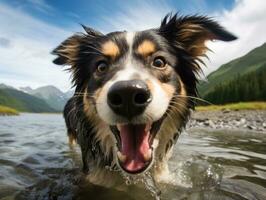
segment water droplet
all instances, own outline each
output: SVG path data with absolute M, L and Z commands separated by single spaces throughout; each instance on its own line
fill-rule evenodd
M 197 189 L 204 190 L 214 188 L 219 186 L 221 182 L 223 174 L 223 170 L 221 166 L 215 164 L 211 164 L 207 161 L 201 161 L 189 161 L 185 163 L 182 170 L 183 172 L 183 177 L 185 182 L 191 186 L 194 190 L 199 190 Z
M 132 183 L 132 181 L 128 178 L 125 180 L 126 184 L 127 185 L 131 185 Z
M 160 200 L 160 196 L 161 192 L 158 187 L 157 187 L 154 179 L 150 172 L 146 172 L 144 175 L 143 179 L 141 180 L 144 182 L 146 189 L 148 189 L 151 193 L 152 196 L 155 197 L 156 200 Z

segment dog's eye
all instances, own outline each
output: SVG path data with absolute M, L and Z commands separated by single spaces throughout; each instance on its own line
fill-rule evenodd
M 166 66 L 166 62 L 164 58 L 162 57 L 157 57 L 153 60 L 152 65 L 153 67 L 162 69 L 163 68 Z
M 100 73 L 105 73 L 108 69 L 108 64 L 106 62 L 102 61 L 98 63 L 97 66 L 97 72 Z

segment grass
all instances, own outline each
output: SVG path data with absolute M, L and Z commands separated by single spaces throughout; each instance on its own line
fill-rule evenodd
M 0 115 L 19 115 L 19 112 L 16 110 L 12 108 L 5 106 L 0 105 Z
M 235 103 L 223 105 L 216 105 L 200 106 L 196 107 L 196 111 L 205 111 L 222 110 L 226 109 L 233 110 L 266 110 L 266 102 L 238 102 L 240 103 Z

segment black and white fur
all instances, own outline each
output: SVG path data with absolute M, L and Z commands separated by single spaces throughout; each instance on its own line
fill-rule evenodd
M 194 101 L 193 97 L 197 97 L 196 87 L 198 74 L 201 70 L 199 64 L 207 49 L 205 42 L 211 40 L 233 41 L 237 38 L 225 30 L 213 20 L 204 16 L 187 16 L 167 15 L 161 23 L 160 27 L 138 32 L 129 32 L 123 31 L 104 34 L 84 26 L 86 33 L 76 34 L 66 40 L 54 50 L 53 54 L 57 56 L 53 63 L 61 65 L 69 65 L 75 87 L 75 93 L 65 107 L 64 114 L 70 142 L 77 141 L 81 149 L 84 169 L 90 182 L 108 187 L 112 187 L 123 184 L 123 178 L 121 171 L 133 176 L 121 167 L 118 159 L 119 143 L 116 133 L 119 124 L 144 124 L 151 123 L 153 137 L 151 145 L 152 155 L 145 169 L 137 175 L 149 170 L 156 181 L 163 181 L 165 176 L 168 172 L 167 162 L 171 155 L 171 150 L 188 119 L 190 110 L 194 108 Z M 130 118 L 115 113 L 108 103 L 108 92 L 116 82 L 138 80 L 146 83 L 152 96 L 152 100 L 141 114 Z M 163 69 L 154 67 L 154 60 L 159 57 L 165 64 Z M 108 70 L 101 74 L 102 64 Z M 150 51 L 149 55 L 144 54 Z

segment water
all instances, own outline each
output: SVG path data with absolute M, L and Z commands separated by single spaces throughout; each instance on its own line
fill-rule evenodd
M 166 184 L 155 185 L 148 173 L 143 176 L 142 181 L 146 185 L 146 189 L 140 189 L 131 184 L 130 192 L 117 191 L 92 185 L 86 182 L 80 168 L 80 153 L 78 148 L 72 148 L 68 146 L 64 123 L 61 115 L 49 114 L 23 114 L 19 116 L 0 117 L 0 199 L 98 199 L 162 199 L 176 199 L 189 200 L 216 199 L 241 200 L 266 199 L 266 135 L 262 133 L 242 132 L 192 130 L 182 134 L 175 148 L 173 157 L 170 162 L 172 174 Z

